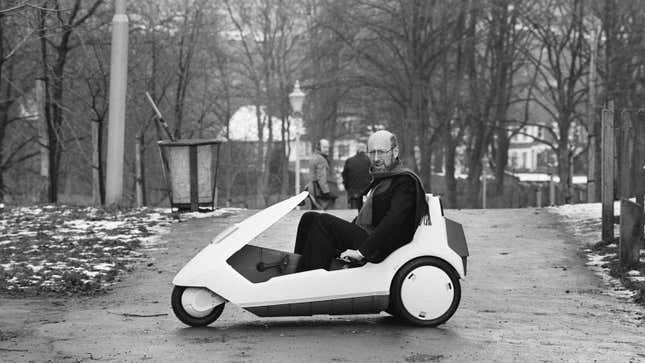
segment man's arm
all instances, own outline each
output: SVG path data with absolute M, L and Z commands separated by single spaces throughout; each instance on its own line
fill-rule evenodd
M 395 182 L 390 208 L 372 233 L 362 244 L 358 249 L 368 261 L 374 261 L 381 251 L 388 249 L 388 244 L 395 244 L 401 242 L 392 238 L 393 236 L 414 217 L 416 208 L 416 182 L 410 177 L 403 177 Z
M 348 179 L 348 163 L 349 159 L 347 159 L 344 164 L 344 167 L 341 174 L 343 180 L 342 180 L 346 190 L 347 190 L 347 186 L 348 182 L 347 177 Z

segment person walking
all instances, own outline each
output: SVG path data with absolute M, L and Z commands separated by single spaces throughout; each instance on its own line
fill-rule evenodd
M 330 148 L 329 141 L 325 139 L 320 139 L 316 152 L 312 158 L 310 164 L 310 180 L 306 187 L 311 196 L 311 209 L 315 210 L 320 209 L 325 210 L 333 208 L 338 194 L 338 187 L 334 176 L 334 172 L 330 165 L 328 158 Z
M 360 210 L 363 204 L 363 193 L 370 184 L 370 177 L 369 168 L 371 163 L 369 157 L 365 154 L 366 146 L 363 142 L 357 145 L 357 153 L 345 161 L 344 167 L 342 172 L 343 184 L 347 193 L 347 198 L 348 208 Z

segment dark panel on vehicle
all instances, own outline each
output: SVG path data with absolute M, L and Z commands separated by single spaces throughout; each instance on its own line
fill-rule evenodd
M 445 217 L 446 224 L 447 238 L 449 247 L 455 251 L 460 257 L 464 257 L 469 256 L 469 253 L 463 228 L 461 224 Z
M 255 283 L 267 281 L 273 277 L 284 275 L 296 272 L 297 267 L 300 255 L 277 250 L 250 245 L 246 245 L 230 257 L 227 261 L 235 270 L 251 282 Z
M 291 304 L 286 304 L 250 307 L 244 308 L 247 310 L 260 317 L 284 316 L 295 316 L 328 315 L 374 314 L 384 311 L 389 306 L 389 295 L 381 295 L 377 296 L 371 296 L 352 298 L 336 299 L 320 301 Z

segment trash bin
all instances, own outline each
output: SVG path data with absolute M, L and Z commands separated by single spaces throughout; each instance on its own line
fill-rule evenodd
M 171 208 L 176 208 L 180 211 L 196 211 L 204 207 L 214 210 L 215 189 L 221 141 L 217 139 L 181 139 L 174 141 L 164 140 L 157 142 L 160 148 L 165 178 L 169 188 L 169 196 Z M 216 151 L 215 157 L 213 153 L 214 147 Z

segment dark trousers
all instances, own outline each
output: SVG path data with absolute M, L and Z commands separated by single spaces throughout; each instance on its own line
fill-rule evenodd
M 310 212 L 305 212 L 301 218 L 298 227 L 294 252 L 302 256 L 299 261 L 298 271 L 306 271 L 320 268 L 328 269 L 332 260 L 344 251 L 348 249 L 357 249 L 361 243 L 368 235 L 362 228 L 350 222 L 326 213 Z

